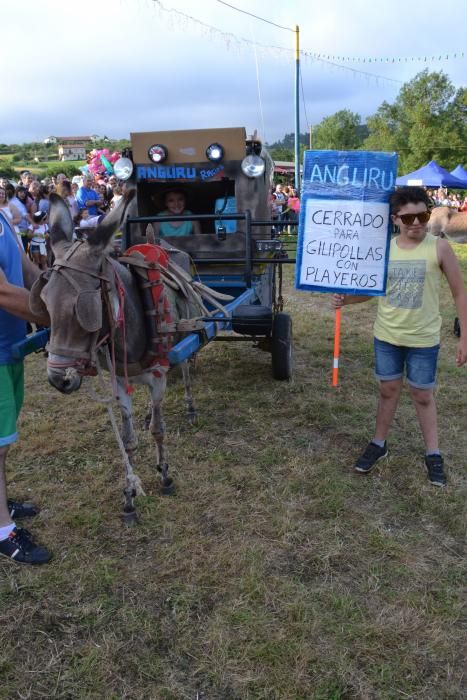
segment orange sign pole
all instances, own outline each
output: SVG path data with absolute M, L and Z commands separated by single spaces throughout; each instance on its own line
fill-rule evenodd
M 338 384 L 338 370 L 339 364 L 340 342 L 340 331 L 341 311 L 340 307 L 335 310 L 335 319 L 334 342 L 333 364 L 332 379 L 332 386 L 337 388 Z

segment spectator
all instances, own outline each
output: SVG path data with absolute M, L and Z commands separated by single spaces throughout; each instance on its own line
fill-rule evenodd
M 21 216 L 18 209 L 8 201 L 7 190 L 6 188 L 0 185 L 0 211 L 5 217 L 8 221 L 13 229 L 15 230 L 15 226 L 20 222 Z M 18 239 L 21 241 L 21 238 Z
M 48 185 L 41 185 L 39 191 L 37 202 L 37 207 L 39 211 L 43 211 L 48 214 L 50 205 L 49 201 L 49 197 L 50 193 Z
M 284 221 L 284 213 L 287 207 L 287 197 L 283 189 L 283 185 L 280 183 L 278 183 L 273 194 L 273 219 L 277 219 L 279 221 Z M 283 226 L 276 226 L 276 233 L 281 233 Z
M 114 194 L 114 190 L 118 185 L 118 180 L 116 176 L 115 175 L 111 175 L 108 180 L 107 186 L 108 196 L 109 201 L 111 201 Z
M 58 190 L 58 194 L 62 197 L 67 204 L 68 205 L 73 222 L 76 222 L 79 212 L 78 204 L 74 195 L 72 191 L 72 183 L 67 180 L 63 180 Z
M 11 500 L 7 498 L 5 474 L 7 456 L 9 448 L 17 439 L 17 421 L 23 400 L 24 382 L 23 362 L 14 359 L 11 353 L 11 346 L 26 337 L 26 320 L 44 325 L 48 325 L 48 319 L 34 316 L 29 309 L 29 295 L 24 286 L 30 288 L 37 277 L 39 273 L 22 251 L 6 219 L 0 215 L 0 224 L 2 231 L 0 238 L 0 554 L 18 563 L 46 564 L 52 556 L 46 549 L 36 544 L 28 531 L 17 527 L 14 519 L 36 515 L 38 510 L 34 505 Z
M 16 232 L 21 237 L 24 250 L 27 251 L 29 242 L 28 237 L 30 229 L 32 225 L 32 219 L 29 213 L 26 205 L 27 203 L 27 189 L 22 186 L 17 186 L 15 190 L 15 196 L 10 201 L 19 212 L 21 218 L 19 222 L 16 226 Z
M 32 229 L 30 233 L 30 253 L 33 263 L 37 265 L 41 270 L 45 270 L 47 266 L 47 257 L 46 238 L 48 233 L 47 218 L 47 212 L 38 211 L 33 216 L 33 220 Z
M 98 216 L 99 212 L 98 207 L 102 204 L 102 199 L 93 187 L 93 177 L 86 173 L 83 177 L 83 184 L 78 190 L 76 197 L 77 204 L 80 210 L 85 208 L 91 216 Z
M 78 220 L 80 228 L 96 228 L 101 221 L 104 217 L 104 214 L 102 214 L 91 216 L 86 208 L 79 211 Z
M 103 213 L 107 213 L 110 207 L 110 199 L 108 196 L 108 191 L 107 186 L 103 180 L 97 185 L 96 189 L 98 194 L 102 199 L 101 204 L 99 208 Z
M 123 189 L 121 185 L 117 183 L 117 184 L 114 185 L 113 190 L 113 194 L 112 198 L 110 202 L 110 210 L 114 209 L 118 204 L 119 203 L 123 196 Z

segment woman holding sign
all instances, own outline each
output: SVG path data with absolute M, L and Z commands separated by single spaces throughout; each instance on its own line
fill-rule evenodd
M 405 373 L 425 443 L 425 464 L 430 482 L 435 486 L 444 487 L 447 483 L 443 459 L 439 450 L 437 417 L 434 390 L 440 338 L 441 318 L 439 310 L 439 290 L 442 274 L 447 278 L 460 321 L 461 334 L 456 353 L 456 363 L 459 368 L 467 362 L 467 296 L 458 262 L 452 248 L 446 240 L 429 235 L 426 230 L 430 215 L 430 200 L 424 189 L 417 187 L 402 187 L 391 195 L 391 219 L 401 232 L 391 241 L 386 295 L 379 298 L 378 311 L 374 327 L 375 374 L 380 383 L 375 435 L 355 464 L 355 471 L 364 474 L 369 473 L 380 459 L 388 455 L 387 438 L 399 401 Z M 372 297 L 333 294 L 333 304 L 335 308 L 364 301 Z

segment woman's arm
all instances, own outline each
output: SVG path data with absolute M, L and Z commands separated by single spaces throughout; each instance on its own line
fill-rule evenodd
M 13 204 L 11 202 L 7 204 L 12 214 L 13 219 L 12 217 L 11 223 L 14 227 L 15 226 L 20 222 L 21 218 L 21 214 L 17 207 Z

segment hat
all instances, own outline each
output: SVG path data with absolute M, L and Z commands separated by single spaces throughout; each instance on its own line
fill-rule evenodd
M 34 223 L 41 223 L 47 216 L 47 212 L 40 210 L 33 214 L 33 219 Z

